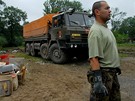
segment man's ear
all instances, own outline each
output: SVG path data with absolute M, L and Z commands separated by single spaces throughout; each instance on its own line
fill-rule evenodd
M 100 13 L 99 9 L 95 9 L 95 13 L 96 15 L 100 15 Z

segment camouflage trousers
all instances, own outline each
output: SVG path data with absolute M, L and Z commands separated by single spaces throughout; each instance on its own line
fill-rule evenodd
M 107 89 L 109 94 L 108 96 L 104 96 L 98 95 L 93 94 L 92 89 L 91 89 L 90 93 L 91 93 L 90 97 L 90 101 L 121 101 L 120 88 L 120 84 L 119 84 L 117 75 L 115 71 L 112 71 L 102 70 L 102 78 L 103 82 Z M 93 89 L 93 85 L 92 76 L 90 82 L 91 84 L 91 86 Z

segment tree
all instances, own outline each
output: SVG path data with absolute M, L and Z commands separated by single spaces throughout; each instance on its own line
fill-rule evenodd
M 83 11 L 82 5 L 79 1 L 75 1 L 63 0 L 48 0 L 44 2 L 44 6 L 45 8 L 44 10 L 43 8 L 44 14 L 55 13 L 59 11 L 61 11 L 66 10 L 70 8 L 74 8 L 78 11 Z
M 1 36 L 0 37 L 0 47 L 2 47 L 6 45 L 7 43 L 7 41 L 5 37 Z
M 117 31 L 119 28 L 123 20 L 126 15 L 126 13 L 124 12 L 120 12 L 118 8 L 112 8 L 112 16 L 111 21 L 112 31 Z
M 27 14 L 23 11 L 19 9 L 12 6 L 11 7 L 7 7 L 5 3 L 1 0 L 0 1 L 0 46 L 6 46 L 4 45 L 13 46 L 17 46 L 21 44 L 23 40 L 22 35 L 22 28 L 23 30 L 21 23 L 26 23 L 25 21 L 27 18 Z
M 7 5 L 1 0 L 0 1 L 0 5 L 5 6 Z
M 129 17 L 123 20 L 123 21 L 119 29 L 119 32 L 125 34 L 126 34 L 130 37 L 129 38 L 131 41 L 132 43 L 135 39 L 135 16 L 133 17 Z
M 22 36 L 22 27 L 20 23 L 21 22 L 25 22 L 25 21 L 27 18 L 27 14 L 21 10 L 17 8 L 15 8 L 12 6 L 10 7 L 5 7 L 3 11 L 3 15 L 4 21 L 3 21 L 5 24 L 4 28 L 5 28 L 4 32 L 5 30 L 5 35 L 7 39 L 9 46 L 13 46 L 19 44 L 16 42 L 19 42 L 15 39 L 18 39 L 15 37 L 19 37 Z
M 121 44 L 122 43 L 128 43 L 128 34 L 124 34 L 119 32 L 120 31 L 115 31 L 114 34 L 117 41 L 117 43 Z
M 0 29 L 1 29 L 3 24 L 2 23 L 3 18 L 2 20 L 3 14 L 3 10 L 2 12 L 4 6 L 5 8 L 6 4 L 1 0 L 0 1 Z
M 0 1 L 0 46 L 4 46 L 6 43 L 7 45 L 5 37 L 3 35 L 5 22 L 4 24 L 3 20 L 4 22 L 3 15 L 3 8 L 7 5 L 1 0 Z
M 2 17 L 3 12 L 3 8 L 7 5 L 1 0 L 0 1 L 0 22 Z

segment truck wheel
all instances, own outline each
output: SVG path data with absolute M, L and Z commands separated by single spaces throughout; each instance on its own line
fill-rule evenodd
M 30 55 L 30 44 L 28 42 L 26 45 L 25 52 L 26 54 Z
M 30 52 L 31 56 L 35 56 L 36 54 L 34 49 L 34 45 L 33 42 L 30 46 Z
M 50 48 L 50 56 L 51 60 L 55 63 L 60 64 L 67 62 L 67 56 L 63 50 L 59 49 L 58 45 L 57 44 L 53 44 Z
M 46 44 L 42 44 L 40 48 L 40 55 L 41 55 L 43 59 L 49 60 L 50 58 L 49 53 L 47 47 L 49 46 Z

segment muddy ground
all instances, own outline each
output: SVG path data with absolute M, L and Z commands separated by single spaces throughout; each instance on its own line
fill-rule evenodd
M 40 61 L 34 62 L 30 60 L 26 60 L 29 65 L 27 67 L 26 78 L 24 84 L 19 86 L 19 88 L 15 91 L 14 91 L 12 95 L 7 97 L 0 97 L 0 101 L 89 101 L 89 97 L 90 85 L 87 81 L 86 74 L 89 68 L 89 65 L 87 61 L 79 62 L 78 63 L 75 59 L 70 63 L 62 65 L 54 64 L 50 61 L 46 62 Z M 135 101 L 135 58 L 133 57 L 127 57 L 125 58 L 121 58 L 121 61 L 122 75 L 119 76 L 119 80 L 121 85 L 121 91 L 122 101 Z

